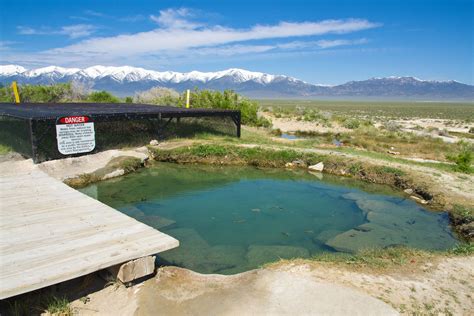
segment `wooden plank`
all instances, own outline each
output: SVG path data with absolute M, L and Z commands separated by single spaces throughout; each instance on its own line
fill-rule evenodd
M 0 300 L 71 279 L 135 259 L 156 254 L 174 248 L 179 244 L 177 240 L 127 216 L 71 188 L 41 171 L 29 161 L 0 163 Z

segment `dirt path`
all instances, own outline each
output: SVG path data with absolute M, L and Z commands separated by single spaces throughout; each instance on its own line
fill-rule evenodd
M 389 271 L 376 271 L 366 268 L 358 270 L 346 265 L 339 265 L 300 260 L 277 263 L 268 267 L 231 276 L 215 275 L 203 275 L 182 268 L 170 267 L 161 268 L 155 277 L 130 288 L 121 287 L 117 289 L 110 287 L 89 295 L 90 300 L 86 305 L 77 299 L 72 305 L 79 315 L 113 315 L 117 314 L 138 315 L 304 315 L 313 314 L 336 315 L 376 315 L 419 314 L 468 315 L 474 308 L 473 294 L 474 288 L 474 256 L 468 257 L 439 258 L 427 263 L 414 263 Z

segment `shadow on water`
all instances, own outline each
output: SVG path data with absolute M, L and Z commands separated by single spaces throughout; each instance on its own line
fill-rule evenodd
M 245 271 L 282 258 L 305 258 L 325 252 L 354 252 L 363 248 L 403 245 L 424 249 L 448 249 L 457 242 L 449 227 L 448 217 L 442 212 L 430 212 L 385 186 L 363 183 L 351 179 L 324 175 L 314 175 L 302 170 L 297 171 L 243 167 L 219 167 L 157 163 L 151 167 L 124 177 L 95 184 L 81 190 L 85 193 L 147 224 L 180 240 L 180 247 L 160 254 L 158 258 L 158 264 L 169 264 L 189 268 L 197 272 L 230 274 Z

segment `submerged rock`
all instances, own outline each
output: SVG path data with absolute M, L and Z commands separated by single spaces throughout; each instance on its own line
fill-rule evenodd
M 172 225 L 176 223 L 175 221 L 164 217 L 153 215 L 149 215 L 147 216 L 146 215 L 142 216 L 136 217 L 136 219 L 148 225 L 157 229 L 161 229 L 168 226 Z
M 362 249 L 384 247 L 393 244 L 405 244 L 409 241 L 400 234 L 400 233 L 382 226 L 368 223 L 364 225 L 370 225 L 371 229 L 370 231 L 363 231 L 352 229 L 336 236 L 326 242 L 326 245 L 339 251 L 352 253 Z
M 344 199 L 357 201 L 358 200 L 367 199 L 368 194 L 354 192 L 350 192 L 350 193 L 343 194 L 342 196 Z
M 180 241 L 180 247 L 158 254 L 159 258 L 169 263 L 190 269 L 197 272 L 204 273 L 230 273 L 239 269 L 237 272 L 242 270 L 247 264 L 245 257 L 246 249 L 240 246 L 221 245 L 211 246 L 202 238 L 196 230 L 185 228 L 180 228 L 167 231 L 166 233 L 174 237 Z
M 313 237 L 313 242 L 315 242 L 317 244 L 321 243 L 325 243 L 330 239 L 344 232 L 339 230 L 335 230 L 329 229 L 331 230 L 325 230 L 320 233 L 314 238 Z
M 443 227 L 439 224 L 440 217 L 426 211 L 422 210 L 417 206 L 407 202 L 396 203 L 383 200 L 357 199 L 356 203 L 361 210 L 365 213 L 368 222 L 331 238 L 327 240 L 326 245 L 339 251 L 348 252 L 354 252 L 366 248 L 382 248 L 393 245 L 409 245 L 413 247 L 428 249 L 445 249 L 454 245 L 455 241 L 453 237 L 445 231 Z M 355 195 L 351 195 L 346 198 L 355 198 Z

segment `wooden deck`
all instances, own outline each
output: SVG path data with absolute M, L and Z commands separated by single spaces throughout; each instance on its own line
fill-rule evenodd
M 0 163 L 0 299 L 6 298 L 55 284 L 134 259 L 158 253 L 179 246 L 177 240 L 129 217 L 71 188 L 41 171 L 29 161 Z

